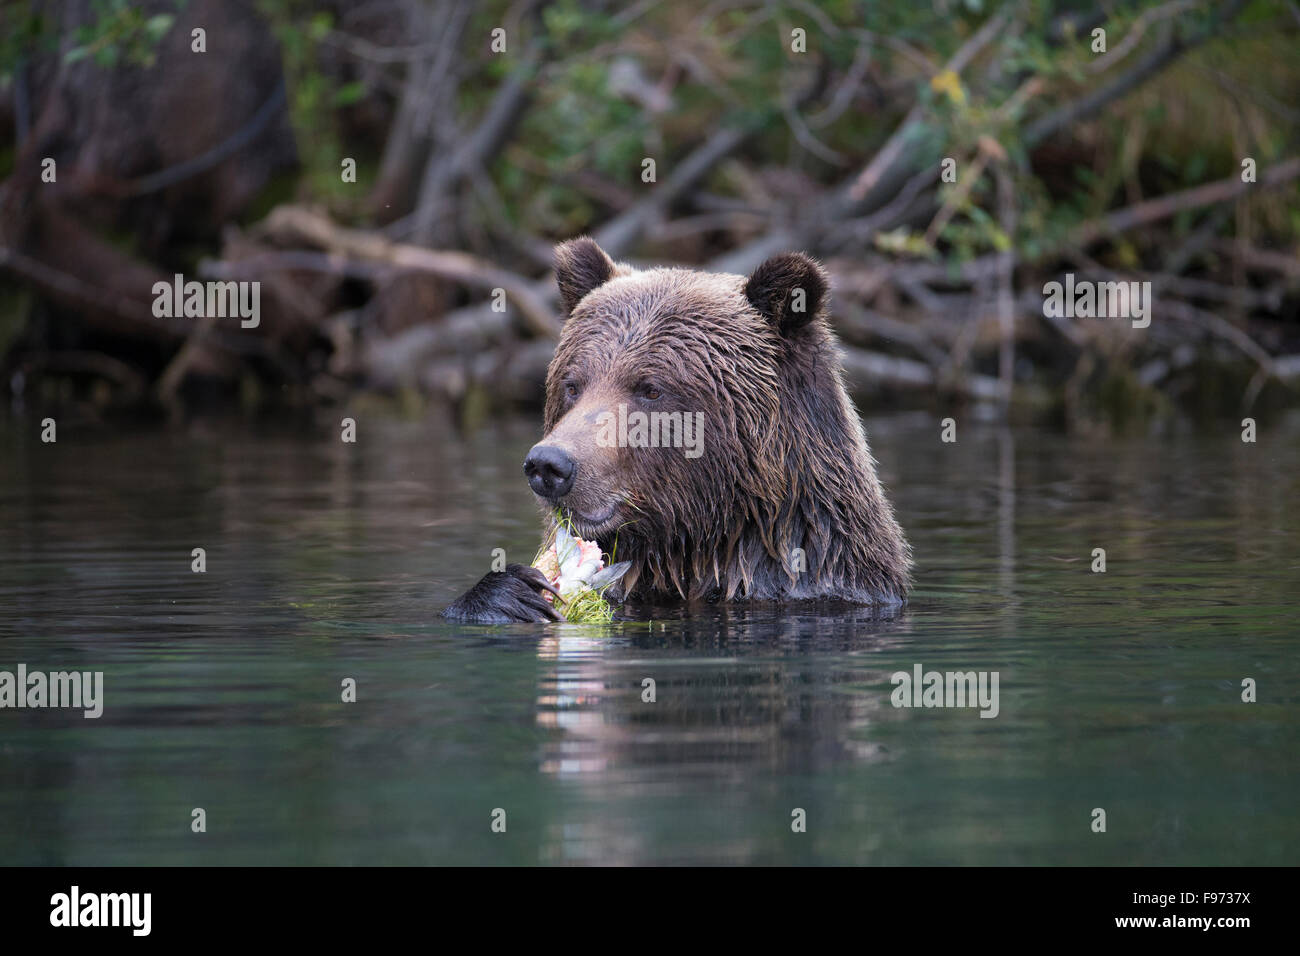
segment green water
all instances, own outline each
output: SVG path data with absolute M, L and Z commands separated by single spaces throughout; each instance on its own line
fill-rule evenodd
M 493 548 L 530 560 L 540 524 L 519 465 L 538 433 L 534 420 L 498 424 L 464 439 L 443 426 L 360 417 L 357 445 L 341 444 L 336 424 L 276 429 L 230 424 L 170 431 L 60 427 L 57 445 L 42 444 L 32 418 L 0 424 L 0 669 L 103 671 L 104 716 L 52 710 L 0 710 L 0 860 L 7 864 L 491 864 L 510 863 L 1295 864 L 1300 843 L 1300 621 L 1300 422 L 1278 422 L 1244 445 L 1238 431 L 1101 440 L 960 424 L 957 444 L 943 444 L 931 416 L 868 420 L 874 451 L 916 553 L 918 587 L 911 606 L 894 620 L 826 610 L 708 609 L 600 628 L 562 625 L 470 629 L 441 622 L 436 612 L 488 568 Z M 975 709 L 897 709 L 890 704 L 891 673 L 924 669 L 998 672 L 999 716 L 982 720 Z M 1242 679 L 1257 681 L 1257 703 L 1242 702 Z M 191 832 L 193 808 L 206 810 L 206 833 Z M 206 573 L 190 571 L 195 547 L 206 549 Z M 341 701 L 343 679 L 356 680 L 357 702 Z M 1106 833 L 1092 832 L 1093 808 L 1106 810 Z M 1106 573 L 1090 570 L 1097 547 L 1106 549 Z M 807 832 L 791 832 L 794 809 L 805 811 Z M 642 701 L 643 679 L 655 680 L 656 701 Z M 505 833 L 492 832 L 495 809 L 505 810 Z

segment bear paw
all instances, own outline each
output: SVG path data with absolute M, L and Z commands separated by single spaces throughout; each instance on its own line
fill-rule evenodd
M 529 623 L 564 620 L 563 616 L 545 599 L 541 591 L 559 594 L 538 569 L 519 564 L 510 564 L 504 571 L 487 573 L 479 582 L 442 612 L 443 618 L 464 623 L 493 624 L 522 622 Z

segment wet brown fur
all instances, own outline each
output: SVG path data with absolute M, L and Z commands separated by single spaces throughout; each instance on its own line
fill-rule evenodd
M 671 268 L 640 271 L 613 263 L 591 239 L 564 242 L 556 251 L 557 277 L 568 318 L 548 373 L 544 444 L 562 445 L 579 464 L 573 490 L 558 504 L 577 532 L 634 564 L 624 581 L 624 595 L 641 600 L 842 598 L 864 604 L 903 601 L 909 588 L 910 550 L 881 488 L 858 416 L 844 388 L 835 340 L 825 316 L 830 283 L 820 265 L 796 252 L 767 259 L 749 278 Z M 601 447 L 595 439 L 600 412 L 616 413 L 622 401 L 629 411 L 704 411 L 703 456 L 690 460 L 680 448 Z M 790 558 L 794 548 L 804 549 L 806 571 L 795 571 Z M 600 517 L 617 500 L 614 517 L 595 525 L 583 515 Z M 803 288 L 806 306 L 802 313 L 795 306 L 794 288 Z

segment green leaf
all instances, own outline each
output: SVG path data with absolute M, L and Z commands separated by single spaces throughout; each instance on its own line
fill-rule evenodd
M 362 99 L 367 91 L 366 83 L 359 81 L 354 81 L 341 87 L 335 92 L 333 100 L 335 106 L 343 107 L 351 105 Z
M 158 14 L 151 17 L 146 21 L 144 29 L 147 34 L 152 40 L 157 41 L 170 29 L 174 22 L 174 16 L 170 14 Z

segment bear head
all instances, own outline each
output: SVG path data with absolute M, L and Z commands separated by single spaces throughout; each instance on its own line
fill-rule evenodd
M 581 238 L 558 245 L 554 262 L 566 321 L 546 379 L 545 436 L 530 452 L 524 468 L 530 485 L 547 511 L 571 524 L 573 532 L 634 565 L 624 580 L 624 591 L 637 597 L 839 597 L 868 602 L 900 600 L 907 588 L 908 549 L 878 482 L 860 423 L 842 384 L 838 351 L 826 317 L 830 283 L 824 268 L 803 253 L 776 254 L 745 277 L 672 268 L 638 270 L 615 262 L 590 238 Z

